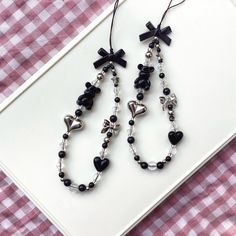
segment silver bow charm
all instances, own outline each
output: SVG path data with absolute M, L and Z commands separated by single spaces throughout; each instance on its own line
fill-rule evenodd
M 160 102 L 162 105 L 163 112 L 168 106 L 169 105 L 173 105 L 173 107 L 176 107 L 177 105 L 177 98 L 175 94 L 171 94 L 171 95 L 167 97 L 163 97 L 165 96 L 160 97 Z
M 136 118 L 135 117 L 143 114 L 147 111 L 147 107 L 143 104 L 141 104 L 136 101 L 131 101 L 128 103 L 128 107 L 132 115 L 132 118 Z
M 64 121 L 67 127 L 67 132 L 69 132 L 82 129 L 84 124 L 82 123 L 84 122 L 77 117 L 73 117 L 72 115 L 66 115 L 64 119 Z
M 118 132 L 120 128 L 120 124 L 111 123 L 110 121 L 105 119 L 103 125 L 103 129 L 102 127 L 101 133 L 105 133 L 109 131 L 113 132 L 118 133 Z

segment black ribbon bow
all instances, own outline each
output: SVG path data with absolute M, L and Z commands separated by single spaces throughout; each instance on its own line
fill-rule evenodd
M 115 62 L 116 63 L 122 66 L 122 67 L 126 67 L 127 62 L 120 57 L 123 57 L 125 55 L 125 51 L 122 49 L 118 50 L 115 54 L 112 49 L 110 53 L 108 53 L 105 49 L 101 48 L 98 50 L 98 54 L 103 57 L 94 62 L 94 67 L 97 68 L 104 64 L 105 63 L 109 61 Z
M 168 26 L 162 29 L 161 29 L 159 24 L 157 28 L 153 27 L 155 26 L 150 22 L 149 21 L 146 25 L 146 26 L 149 30 L 149 31 L 144 33 L 139 36 L 140 40 L 141 41 L 142 41 L 154 36 L 157 37 L 167 44 L 169 46 L 171 43 L 171 38 L 168 37 L 168 34 L 172 32 L 171 28 L 172 27 Z

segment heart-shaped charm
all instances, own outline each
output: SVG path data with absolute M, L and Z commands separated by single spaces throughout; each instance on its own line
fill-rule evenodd
M 131 101 L 128 103 L 128 107 L 131 112 L 132 116 L 132 118 L 136 118 L 135 117 L 143 114 L 147 111 L 147 107 L 143 104 L 139 104 L 139 103 L 135 101 Z
M 177 145 L 182 139 L 184 135 L 183 136 L 183 132 L 179 131 L 175 132 L 176 131 L 171 131 L 171 133 L 170 131 L 168 135 L 169 141 L 170 141 L 172 145 Z
M 100 172 L 104 171 L 109 165 L 109 160 L 107 158 L 103 159 L 102 159 L 99 157 L 95 157 L 94 160 L 94 165 L 97 171 Z
M 71 115 L 66 115 L 64 119 L 65 123 L 67 127 L 67 131 L 69 132 L 82 129 L 83 128 L 83 124 L 82 119 L 81 121 L 78 117 L 74 117 Z

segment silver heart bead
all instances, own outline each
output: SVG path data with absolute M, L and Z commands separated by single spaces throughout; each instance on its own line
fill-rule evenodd
M 141 104 L 136 101 L 131 101 L 128 103 L 128 107 L 131 112 L 132 116 L 132 118 L 136 118 L 135 117 L 143 114 L 147 111 L 147 107 L 143 104 Z
M 74 117 L 71 115 L 66 115 L 64 119 L 64 121 L 67 127 L 67 132 L 69 132 L 82 129 L 83 127 L 83 121 L 78 118 L 79 117 Z

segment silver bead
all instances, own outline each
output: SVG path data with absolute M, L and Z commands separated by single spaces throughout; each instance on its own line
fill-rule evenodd
M 102 80 L 104 77 L 102 73 L 99 73 L 97 76 L 98 81 L 99 80 Z
M 151 53 L 153 52 L 149 51 L 144 55 L 148 58 L 151 58 L 153 54 Z

